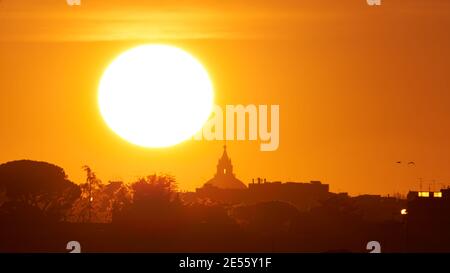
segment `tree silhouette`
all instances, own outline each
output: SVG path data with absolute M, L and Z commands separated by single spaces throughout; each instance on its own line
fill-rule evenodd
M 131 186 L 133 196 L 132 203 L 126 205 L 120 210 L 116 210 L 114 216 L 113 220 L 118 222 L 123 221 L 133 221 L 162 224 L 162 223 L 176 219 L 179 214 L 182 207 L 182 204 L 178 195 L 176 180 L 171 175 L 151 175 L 134 182 Z
M 176 198 L 176 194 L 177 186 L 174 177 L 167 175 L 152 175 L 142 178 L 132 184 L 132 188 L 134 192 L 133 202 L 138 203 L 144 202 L 145 203 L 151 202 L 160 203 L 170 203 Z
M 3 189 L 6 200 L 2 206 L 2 212 L 8 214 L 14 214 L 23 217 L 31 216 L 27 213 L 33 211 L 34 214 L 40 213 L 49 219 L 58 220 L 64 219 L 66 213 L 80 194 L 80 190 L 78 186 L 67 179 L 67 176 L 62 168 L 49 163 L 25 160 L 10 162 L 0 165 L 0 188 Z
M 108 223 L 112 221 L 113 211 L 120 209 L 131 202 L 131 188 L 122 182 L 110 182 L 107 184 L 103 183 L 96 175 L 89 166 L 83 166 L 83 169 L 86 173 L 86 182 L 81 184 L 80 183 L 81 194 L 75 203 L 71 211 L 70 220 L 74 222 L 93 223 L 91 222 L 100 223 Z

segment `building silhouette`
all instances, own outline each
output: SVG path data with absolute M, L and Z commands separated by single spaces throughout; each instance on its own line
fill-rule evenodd
M 405 213 L 406 219 L 406 230 L 407 250 L 414 252 L 433 252 L 450 251 L 450 189 L 446 188 L 437 192 L 429 191 L 409 191 L 407 198 L 407 209 Z
M 245 184 L 237 178 L 233 172 L 233 166 L 231 162 L 231 157 L 230 159 L 227 153 L 226 146 L 225 144 L 223 147 L 223 153 L 221 157 L 218 161 L 216 172 L 213 178 L 206 182 L 204 186 L 212 186 L 221 189 L 245 189 L 247 188 Z
M 308 183 L 296 182 L 284 182 L 279 181 L 269 182 L 265 179 L 257 178 L 255 183 L 255 179 L 249 185 L 248 194 L 249 202 L 263 202 L 276 200 L 277 201 L 282 201 L 290 203 L 302 210 L 306 210 L 318 205 L 320 201 L 328 199 L 330 197 L 329 186 L 328 184 L 324 184 L 319 181 L 312 181 Z
M 266 202 L 269 201 L 280 201 L 287 202 L 295 206 L 301 210 L 306 210 L 318 205 L 322 201 L 327 199 L 332 195 L 329 191 L 329 184 L 323 184 L 319 181 L 312 181 L 308 183 L 292 182 L 284 182 L 278 181 L 270 182 L 265 179 L 259 178 L 255 179 L 247 186 L 234 175 L 233 170 L 233 166 L 227 152 L 225 145 L 224 150 L 222 155 L 218 162 L 215 176 L 204 184 L 201 188 L 197 188 L 195 194 L 189 196 L 189 199 L 207 199 L 214 202 L 230 204 Z

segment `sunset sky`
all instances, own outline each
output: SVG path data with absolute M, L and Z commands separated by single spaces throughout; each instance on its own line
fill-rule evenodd
M 134 181 L 137 177 L 160 172 L 174 174 L 182 190 L 194 190 L 213 176 L 224 143 L 220 141 L 187 141 L 169 148 L 154 149 L 142 148 L 124 141 L 108 128 L 98 111 L 97 90 L 102 73 L 114 58 L 129 48 L 146 43 L 165 43 L 179 47 L 193 54 L 207 69 L 215 87 L 215 104 L 280 104 L 280 146 L 276 152 L 261 152 L 256 141 L 231 141 L 227 144 L 237 177 L 246 183 L 257 177 L 264 177 L 269 180 L 298 181 L 320 180 L 330 184 L 331 191 L 344 191 L 354 194 L 372 193 L 390 194 L 419 188 L 419 178 L 423 179 L 423 190 L 434 181 L 435 189 L 450 184 L 450 34 L 450 2 L 446 0 L 383 0 L 380 7 L 369 7 L 364 0 L 341 1 L 321 0 L 262 1 L 258 0 L 157 0 L 153 1 L 81 0 L 81 7 L 69 7 L 64 0 L 0 0 L 0 162 L 22 159 L 48 161 L 63 167 L 74 182 L 84 182 L 84 175 L 81 166 L 88 164 L 103 181 L 114 180 Z M 406 165 L 408 161 L 414 161 L 416 166 Z

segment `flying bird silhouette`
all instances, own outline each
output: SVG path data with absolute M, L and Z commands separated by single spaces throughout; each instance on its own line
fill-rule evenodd
M 411 161 L 407 163 L 409 164 L 407 165 L 415 165 L 415 162 Z

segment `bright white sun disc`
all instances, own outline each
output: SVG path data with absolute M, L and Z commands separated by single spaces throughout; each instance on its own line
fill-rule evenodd
M 193 56 L 178 48 L 165 45 L 145 45 L 128 50 L 116 58 L 105 71 L 101 79 L 99 87 L 98 101 L 101 114 L 108 126 L 117 134 L 128 141 L 137 145 L 147 147 L 164 147 L 177 144 L 191 137 L 200 130 L 212 111 L 213 103 L 213 87 L 206 70 Z

